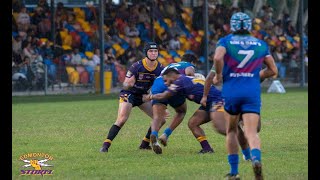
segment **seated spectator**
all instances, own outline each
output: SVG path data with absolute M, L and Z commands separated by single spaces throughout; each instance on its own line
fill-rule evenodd
M 123 64 L 127 64 L 125 65 L 129 66 L 135 62 L 139 61 L 140 60 L 144 57 L 143 53 L 141 52 L 137 46 L 136 42 L 132 39 L 129 42 L 129 48 L 125 51 L 124 55 L 121 56 L 121 63 Z
M 138 37 L 139 36 L 139 32 L 137 28 L 136 27 L 134 22 L 129 22 L 128 24 L 124 29 L 125 35 L 130 38 Z
M 104 71 L 111 71 L 112 73 L 112 86 L 115 87 L 117 86 L 118 78 L 118 73 L 116 67 L 116 62 L 117 62 L 116 58 L 112 52 L 112 48 L 106 48 L 105 51 L 105 56 L 104 63 L 105 61 Z
M 83 64 L 82 63 L 82 59 L 81 56 L 79 52 L 79 49 L 78 48 L 74 48 L 73 52 L 71 56 L 72 56 L 71 59 L 71 63 L 76 66 L 79 65 Z
M 21 31 L 27 31 L 27 30 L 30 26 L 30 17 L 27 11 L 27 8 L 26 7 L 22 7 L 18 15 L 17 20 L 18 29 Z
M 169 27 L 169 33 L 170 37 L 175 37 L 176 35 L 180 36 L 185 34 L 184 33 L 180 26 L 178 26 L 176 21 L 174 20 L 172 20 L 172 25 L 173 26 Z
M 42 8 L 44 12 L 46 12 L 50 11 L 50 9 L 47 1 L 45 0 L 39 0 L 37 6 Z
M 162 50 L 168 50 L 169 48 L 169 44 L 170 38 L 167 32 L 166 31 L 162 33 L 161 33 L 160 37 L 156 36 L 155 41 L 159 46 L 159 49 Z
M 179 35 L 177 35 L 169 41 L 169 50 L 179 50 L 180 48 L 180 46 Z
M 18 34 L 16 37 L 12 39 L 12 51 L 17 54 L 23 53 L 22 52 L 22 39 Z

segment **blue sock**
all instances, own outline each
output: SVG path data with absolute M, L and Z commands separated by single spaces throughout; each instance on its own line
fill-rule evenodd
M 242 153 L 245 157 L 245 160 L 251 159 L 250 148 L 249 147 L 247 148 L 243 150 L 242 149 Z
M 230 174 L 234 175 L 238 174 L 238 170 L 239 158 L 238 154 L 231 154 L 229 155 L 228 156 L 228 161 L 230 165 L 231 169 Z
M 167 140 L 172 133 L 172 131 L 169 127 L 165 129 L 164 132 L 166 134 L 167 138 Z
M 158 132 L 157 131 L 153 131 L 152 130 L 151 135 L 155 135 L 158 139 Z
M 261 151 L 258 149 L 253 149 L 251 151 L 252 159 L 253 163 L 255 160 L 261 161 Z

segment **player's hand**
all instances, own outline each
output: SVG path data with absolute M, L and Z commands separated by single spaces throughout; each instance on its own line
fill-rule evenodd
M 151 100 L 150 98 L 151 94 L 143 94 L 142 99 L 143 102 L 147 102 Z
M 222 74 L 216 74 L 213 79 L 213 84 L 216 85 L 220 85 L 222 82 Z
M 200 102 L 201 105 L 205 107 L 206 107 L 207 97 L 202 97 L 201 101 Z

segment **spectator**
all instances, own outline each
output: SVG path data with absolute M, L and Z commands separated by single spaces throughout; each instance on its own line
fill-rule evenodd
M 81 65 L 82 61 L 81 54 L 80 56 L 79 49 L 78 48 L 74 48 L 71 59 L 71 63 L 76 66 L 79 65 Z
M 129 47 L 125 52 L 123 56 L 121 56 L 121 64 L 127 64 L 125 65 L 129 66 L 137 61 L 141 60 L 142 59 L 144 55 L 138 48 L 136 43 L 132 38 L 129 42 Z
M 275 49 L 275 50 L 272 55 L 273 55 L 274 59 L 275 59 L 275 63 L 279 72 L 278 76 L 279 76 L 280 79 L 284 79 L 286 76 L 286 58 L 287 54 L 282 50 L 284 49 L 280 47 L 282 46 L 277 46 Z
M 179 50 L 180 48 L 180 46 L 179 35 L 177 35 L 169 41 L 169 50 Z
M 48 3 L 46 0 L 39 0 L 37 6 L 43 9 L 44 12 L 49 12 L 50 10 Z
M 101 49 L 97 48 L 94 50 L 94 54 L 92 58 L 94 65 L 97 66 L 100 64 L 100 50 Z
M 22 52 L 22 40 L 20 36 L 18 34 L 14 39 L 13 37 L 12 46 L 12 51 L 17 54 L 23 53 Z
M 116 68 L 116 64 L 115 66 L 116 59 L 112 52 L 112 49 L 111 48 L 107 48 L 106 50 L 105 48 L 105 62 L 104 71 L 111 71 L 112 75 L 112 87 L 116 87 L 117 86 L 118 78 L 118 74 Z
M 26 7 L 22 7 L 18 15 L 17 19 L 18 29 L 22 31 L 27 31 L 27 30 L 30 26 L 30 17 L 27 11 L 27 8 Z
M 137 28 L 136 27 L 135 23 L 134 22 L 130 22 L 129 21 L 128 26 L 125 27 L 124 30 L 126 36 L 130 38 L 138 37 L 139 36 L 139 32 Z
M 159 36 L 156 36 L 155 41 L 159 46 L 159 49 L 162 50 L 168 50 L 169 48 L 169 44 L 170 38 L 167 32 L 165 31 L 161 33 L 159 38 Z
M 180 26 L 178 26 L 176 21 L 174 20 L 172 20 L 172 25 L 173 26 L 169 27 L 169 31 L 168 29 L 170 37 L 175 37 L 177 35 L 182 36 L 180 35 L 184 35 L 184 33 Z

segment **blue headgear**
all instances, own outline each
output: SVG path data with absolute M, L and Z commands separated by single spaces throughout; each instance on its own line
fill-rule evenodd
M 234 32 L 240 30 L 246 30 L 251 31 L 252 25 L 252 21 L 250 17 L 246 14 L 241 12 L 236 12 L 238 13 L 233 14 L 231 18 L 230 23 L 231 31 Z

